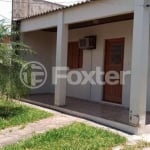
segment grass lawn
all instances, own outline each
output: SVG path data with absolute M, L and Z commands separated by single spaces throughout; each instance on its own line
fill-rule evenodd
M 23 105 L 10 101 L 5 101 L 1 99 L 0 100 L 0 130 L 3 129 L 17 125 L 23 125 L 27 123 L 32 122 L 45 118 L 52 116 L 53 115 L 47 112 L 43 111 L 33 108 Z
M 79 123 L 75 123 L 69 126 L 57 129 L 51 130 L 43 134 L 41 134 L 34 136 L 30 139 L 23 141 L 20 142 L 16 144 L 7 146 L 2 149 L 3 150 L 109 150 L 113 147 L 117 145 L 123 144 L 127 141 L 126 140 L 125 138 L 111 132 L 103 130 L 103 129 L 96 128 L 83 124 Z

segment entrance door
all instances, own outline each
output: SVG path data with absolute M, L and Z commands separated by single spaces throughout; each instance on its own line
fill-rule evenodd
M 105 74 L 110 71 L 115 71 L 119 73 L 120 76 L 120 72 L 123 71 L 123 67 L 124 51 L 124 38 L 119 38 L 121 39 L 116 39 L 106 40 L 105 45 L 105 63 L 104 68 Z M 104 101 L 116 103 L 122 103 L 122 83 L 121 85 L 120 80 L 119 78 L 119 83 L 118 83 L 114 85 L 107 83 L 105 83 L 104 88 Z M 110 81 L 118 81 L 114 79 Z M 105 80 L 106 82 L 106 77 Z M 114 76 L 113 74 L 112 76 Z

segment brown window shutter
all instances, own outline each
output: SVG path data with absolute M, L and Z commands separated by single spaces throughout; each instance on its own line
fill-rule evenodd
M 69 68 L 72 68 L 72 48 L 70 43 L 69 42 L 68 49 L 68 58 L 67 63 Z
M 83 50 L 79 49 L 78 44 L 78 42 L 70 42 L 68 46 L 68 67 L 71 69 L 75 69 L 82 68 L 83 62 Z
M 79 60 L 78 67 L 81 68 L 83 67 L 83 50 L 81 49 L 79 49 Z

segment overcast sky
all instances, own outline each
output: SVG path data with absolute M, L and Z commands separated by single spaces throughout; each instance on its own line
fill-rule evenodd
M 11 18 L 11 8 L 12 4 L 11 0 L 0 0 L 0 19 L 4 18 L 4 17 L 8 18 L 9 21 Z M 83 0 L 46 0 L 49 1 L 59 3 L 65 5 L 69 5 L 73 3 L 75 3 L 81 1 L 85 1 Z

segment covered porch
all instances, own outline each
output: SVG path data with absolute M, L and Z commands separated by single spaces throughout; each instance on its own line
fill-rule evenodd
M 38 94 L 36 95 L 31 95 L 26 97 L 22 99 L 22 101 L 40 106 L 52 109 L 60 112 L 65 113 L 79 117 L 81 117 L 89 120 L 94 121 L 98 123 L 102 123 L 104 125 L 111 126 L 109 127 L 116 128 L 120 128 L 120 130 L 131 133 L 133 129 L 129 121 L 129 109 L 118 105 L 105 103 L 92 102 L 87 100 L 85 100 L 69 97 L 66 98 L 66 105 L 64 106 L 56 107 L 54 103 L 54 94 Z M 146 127 L 145 131 L 149 132 L 150 117 L 150 113 L 149 110 L 146 114 Z
M 126 108 L 119 105 L 114 105 L 91 101 L 83 101 L 87 99 L 91 100 L 92 95 L 94 100 L 99 100 L 103 101 L 102 93 L 103 91 L 103 87 L 93 87 L 89 84 L 84 87 L 82 86 L 72 87 L 67 85 L 67 79 L 58 79 L 56 86 L 52 85 L 49 90 L 45 91 L 43 87 L 43 93 L 56 93 L 49 95 L 42 95 L 30 96 L 25 99 L 25 101 L 38 104 L 64 112 L 76 115 L 114 127 L 127 132 L 138 134 L 149 131 L 150 117 L 146 107 L 149 94 L 148 94 L 149 54 L 149 2 L 145 0 L 126 1 L 122 0 L 120 1 L 116 0 L 112 5 L 112 0 L 108 0 L 104 5 L 98 1 L 76 7 L 70 8 L 45 15 L 21 21 L 21 31 L 26 34 L 31 32 L 31 40 L 34 32 L 39 31 L 44 36 L 44 32 L 50 32 L 51 36 L 47 35 L 46 41 L 51 47 L 50 51 L 53 51 L 54 55 L 48 55 L 49 50 L 47 49 L 46 56 L 50 58 L 51 63 L 50 68 L 48 58 L 43 60 L 50 70 L 53 66 L 60 67 L 66 67 L 67 65 L 68 42 L 73 41 L 79 37 L 79 33 L 83 34 L 82 29 L 86 27 L 95 26 L 95 30 L 88 28 L 84 31 L 88 34 L 93 32 L 99 34 L 99 48 L 104 50 L 104 40 L 111 37 L 116 38 L 122 37 L 122 33 L 127 37 L 126 42 L 127 46 L 125 46 L 127 60 L 123 61 L 126 65 L 124 70 L 131 70 L 131 77 L 129 77 L 127 86 L 124 89 L 123 105 L 129 106 Z M 97 66 L 104 66 L 103 62 L 104 52 L 96 50 L 98 51 L 92 55 L 86 54 L 86 64 L 91 59 L 91 68 L 85 67 L 88 71 L 92 71 Z M 47 86 L 50 86 L 51 70 L 48 79 Z M 93 58 L 88 56 L 94 56 L 98 58 L 93 64 L 92 59 Z M 98 27 L 98 25 L 106 24 L 113 23 L 109 25 Z M 36 47 L 43 54 L 42 48 Z M 95 9 L 89 13 L 91 6 Z M 118 27 L 115 24 L 116 22 L 120 22 Z M 56 44 L 53 47 L 51 42 Z M 45 46 L 45 41 L 43 41 L 43 46 Z M 77 96 L 85 98 L 83 100 Z M 79 94 L 80 90 L 84 91 Z M 132 52 L 132 56 L 128 53 Z M 100 97 L 96 97 L 97 93 Z M 49 39 L 52 39 L 50 44 Z M 130 55 L 132 60 L 130 62 Z M 111 25 L 114 28 L 110 28 Z M 131 27 L 133 30 L 133 35 L 132 32 Z M 40 88 L 38 92 L 41 92 Z M 132 50 L 129 48 L 132 47 Z M 76 98 L 69 98 L 74 97 Z

